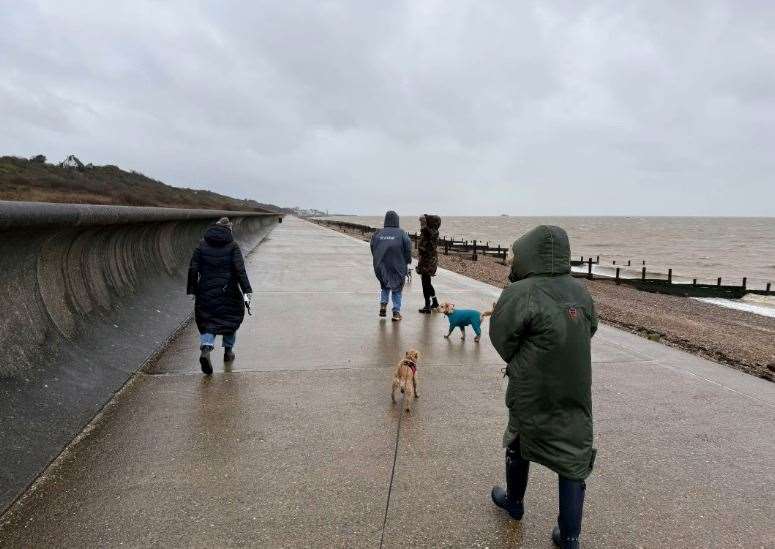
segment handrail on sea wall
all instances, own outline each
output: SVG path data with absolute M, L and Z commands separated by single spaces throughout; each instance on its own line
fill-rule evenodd
M 283 214 L 270 212 L 230 211 L 219 210 L 170 208 L 80 204 L 27 202 L 0 201 L 0 230 L 23 227 L 40 227 L 58 225 L 76 227 L 138 223 L 215 219 L 225 216 L 237 218 L 256 217 L 281 218 Z

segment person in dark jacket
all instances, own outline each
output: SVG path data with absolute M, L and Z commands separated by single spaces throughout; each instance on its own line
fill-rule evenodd
M 415 270 L 421 277 L 424 300 L 424 307 L 419 310 L 419 313 L 430 314 L 432 309 L 437 309 L 439 305 L 431 281 L 431 277 L 435 276 L 438 265 L 438 252 L 437 250 L 441 220 L 439 216 L 426 214 L 420 217 L 421 232 L 418 244 L 418 264 Z
M 203 372 L 209 376 L 213 371 L 210 356 L 217 335 L 222 335 L 224 350 L 224 362 L 232 362 L 235 357 L 233 350 L 236 339 L 236 333 L 244 318 L 245 305 L 250 303 L 252 289 L 246 272 L 242 253 L 232 234 L 232 226 L 228 218 L 224 217 L 208 228 L 192 256 L 188 273 L 187 294 L 195 296 L 195 319 L 200 335 L 200 364 Z
M 385 317 L 388 301 L 392 294 L 392 321 L 401 321 L 400 313 L 403 286 L 408 272 L 408 266 L 411 262 L 411 242 L 407 233 L 399 228 L 399 215 L 393 211 L 389 211 L 385 214 L 384 223 L 384 228 L 376 231 L 372 236 L 370 245 L 373 258 L 373 268 L 381 287 L 380 298 L 380 317 Z
M 570 247 L 567 233 L 560 227 L 542 225 L 528 232 L 514 243 L 510 284 L 503 291 L 491 317 L 490 338 L 495 349 L 507 364 L 508 386 L 506 393 L 509 420 L 503 441 L 506 452 L 506 489 L 495 486 L 491 495 L 493 502 L 519 521 L 524 513 L 523 498 L 526 488 L 530 461 L 538 462 L 559 475 L 559 518 L 552 534 L 553 543 L 564 548 L 578 547 L 585 490 L 585 480 L 591 472 L 596 452 L 594 448 L 591 394 L 591 339 L 598 325 L 594 304 L 585 287 L 570 275 Z

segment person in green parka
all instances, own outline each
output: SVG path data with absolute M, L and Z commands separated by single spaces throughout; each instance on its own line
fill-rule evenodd
M 503 291 L 492 315 L 489 332 L 492 344 L 507 365 L 506 374 L 509 378 L 506 396 L 509 418 L 503 441 L 506 452 L 506 489 L 495 486 L 491 495 L 494 503 L 508 512 L 513 519 L 520 520 L 524 512 L 523 499 L 527 484 L 530 461 L 542 464 L 559 475 L 559 518 L 552 534 L 553 543 L 564 548 L 578 547 L 586 479 L 591 472 L 596 452 L 593 446 L 590 344 L 598 325 L 594 304 L 585 287 L 570 275 L 570 247 L 567 234 L 561 227 L 541 225 L 528 232 L 514 243 L 510 283 Z

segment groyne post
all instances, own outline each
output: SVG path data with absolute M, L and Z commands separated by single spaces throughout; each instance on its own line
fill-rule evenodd
M 646 267 L 644 266 L 643 268 L 642 266 L 641 279 L 645 281 L 646 279 Z
M 742 289 L 745 290 L 747 286 L 747 277 L 743 277 L 742 282 Z
M 616 269 L 616 273 L 615 277 L 616 283 L 618 286 L 620 283 L 620 269 L 618 266 Z
M 721 286 L 722 279 L 723 278 L 719 277 L 717 279 L 717 286 Z
M 766 293 L 769 294 L 771 290 L 771 284 L 769 281 L 766 286 Z
M 672 268 L 669 268 L 668 271 L 668 284 L 672 284 Z
M 694 286 L 698 285 L 697 284 L 697 278 L 694 278 L 692 284 Z
M 588 260 L 588 279 L 592 280 L 593 279 L 593 275 L 592 270 L 593 260 L 591 256 L 590 256 Z
M 472 259 L 473 261 L 477 261 L 478 260 L 477 255 L 477 240 L 473 240 L 473 250 Z

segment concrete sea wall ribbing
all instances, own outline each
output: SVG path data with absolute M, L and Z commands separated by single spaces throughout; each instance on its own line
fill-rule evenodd
M 225 214 L 234 222 L 234 233 L 245 254 L 253 250 L 280 220 L 277 214 L 105 206 L 0 202 L 0 375 L 0 510 L 10 503 L 127 380 L 150 357 L 191 314 L 192 302 L 185 294 L 186 269 L 192 251 L 207 226 Z

